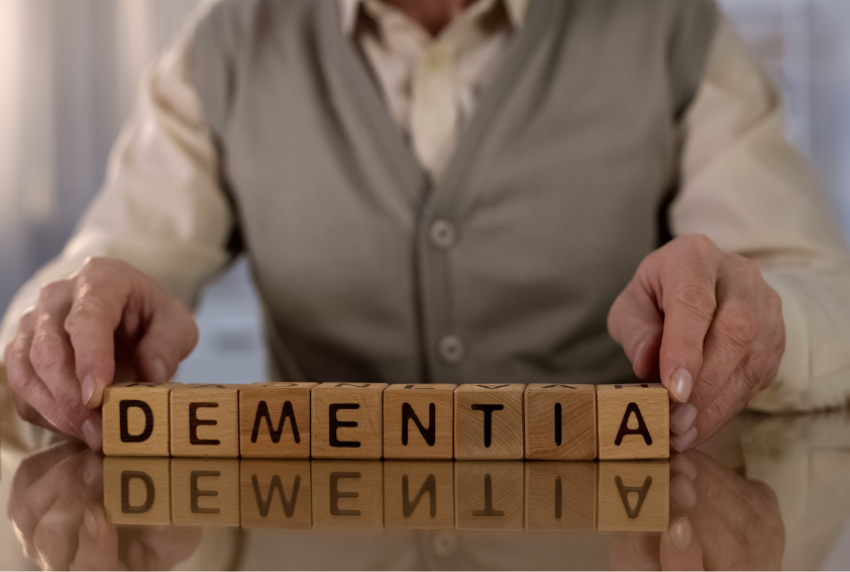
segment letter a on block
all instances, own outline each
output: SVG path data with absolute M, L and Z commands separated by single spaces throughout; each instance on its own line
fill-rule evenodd
M 310 392 L 317 383 L 295 382 L 273 382 L 271 383 L 257 383 L 242 387 L 239 392 L 240 428 L 240 450 L 242 458 L 262 458 L 307 459 L 310 455 L 311 424 L 310 419 Z
M 169 392 L 180 385 L 173 383 L 162 383 L 125 382 L 108 386 L 105 391 L 102 410 L 103 428 L 103 453 L 108 456 L 159 456 L 166 457 L 170 455 L 169 438 Z
M 453 404 L 455 384 L 392 384 L 384 391 L 383 398 L 384 430 L 384 457 L 388 459 L 451 459 L 453 455 Z
M 598 432 L 599 460 L 627 459 L 652 459 L 669 457 L 669 396 L 667 391 L 661 384 L 655 383 L 602 385 L 597 386 Z

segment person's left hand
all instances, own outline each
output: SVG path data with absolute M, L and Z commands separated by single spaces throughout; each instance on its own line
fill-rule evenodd
M 701 234 L 679 237 L 647 256 L 628 285 L 615 301 L 608 316 L 608 328 L 611 335 L 624 349 L 640 379 L 660 379 L 675 403 L 670 413 L 671 446 L 680 451 L 693 447 L 708 438 L 730 418 L 745 407 L 758 391 L 768 386 L 776 376 L 785 345 L 785 333 L 780 296 L 764 281 L 757 263 L 739 255 L 724 253 L 708 238 Z

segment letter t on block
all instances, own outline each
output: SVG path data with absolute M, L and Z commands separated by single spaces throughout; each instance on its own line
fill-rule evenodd
M 169 392 L 180 385 L 175 383 L 122 382 L 110 386 L 105 389 L 102 410 L 103 436 L 103 451 L 106 456 L 123 456 L 168 457 L 170 453 L 169 442 Z
M 666 389 L 659 383 L 601 385 L 597 386 L 599 460 L 630 459 L 665 459 L 669 457 L 669 395 Z
M 522 460 L 524 450 L 523 429 L 523 401 L 525 384 L 466 384 L 458 387 L 455 393 L 455 458 L 459 460 Z
M 242 458 L 273 458 L 306 459 L 310 457 L 310 392 L 318 384 L 309 382 L 273 382 L 271 383 L 257 383 L 242 387 L 239 391 L 240 429 L 240 450 Z

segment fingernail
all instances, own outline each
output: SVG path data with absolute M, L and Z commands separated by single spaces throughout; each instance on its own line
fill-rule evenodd
M 682 509 L 688 509 L 693 507 L 697 501 L 697 494 L 692 482 L 688 476 L 684 474 L 680 474 L 671 479 L 670 486 L 670 497 L 675 505 Z
M 670 391 L 675 399 L 680 402 L 687 402 L 693 387 L 693 377 L 686 369 L 678 369 L 671 375 Z
M 97 451 L 101 449 L 102 445 L 102 426 L 93 419 L 88 419 L 83 423 L 82 432 L 85 440 L 90 449 Z
M 684 451 L 694 442 L 697 436 L 697 429 L 693 427 L 685 434 L 674 436 L 670 441 L 671 446 L 677 451 Z
M 674 523 L 670 530 L 670 538 L 671 542 L 676 549 L 680 551 L 684 551 L 691 545 L 693 533 L 692 527 L 687 517 L 683 517 Z
M 95 380 L 93 375 L 89 374 L 83 379 L 82 384 L 82 399 L 85 404 L 89 404 L 92 399 L 96 385 Z
M 697 469 L 693 462 L 688 457 L 688 453 L 677 455 L 671 463 L 671 470 L 678 474 L 686 474 L 692 481 L 696 479 L 698 475 Z
M 698 411 L 694 404 L 686 403 L 675 404 L 671 411 L 669 419 L 671 432 L 677 435 L 683 435 L 693 427 Z
M 99 531 L 99 526 L 96 518 L 90 509 L 86 506 L 84 514 L 84 524 L 87 531 L 91 536 L 96 536 Z
M 153 361 L 153 366 L 156 377 L 156 382 L 160 383 L 164 383 L 168 381 L 168 371 L 166 367 L 165 362 L 161 359 L 158 358 Z
M 633 364 L 633 371 L 637 372 L 638 367 L 640 363 L 641 358 L 646 347 L 648 342 L 642 342 L 638 347 L 635 354 L 635 358 Z

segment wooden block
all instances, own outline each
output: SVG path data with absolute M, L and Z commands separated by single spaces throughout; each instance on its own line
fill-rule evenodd
M 193 384 L 178 386 L 171 391 L 171 452 L 174 457 L 204 457 L 237 458 L 239 454 L 238 393 L 240 386 L 233 384 Z
M 165 526 L 171 525 L 170 458 L 107 457 L 103 462 L 104 509 L 108 523 L 118 525 Z
M 385 526 L 389 528 L 424 529 L 454 529 L 454 486 L 453 463 L 449 461 L 385 461 L 383 465 L 384 469 L 384 498 Z
M 525 482 L 526 488 L 526 496 L 525 503 L 527 528 L 541 530 L 596 530 L 597 492 L 597 464 L 593 462 L 527 462 L 525 466 L 526 472 Z
M 311 492 L 312 484 L 309 460 L 242 460 L 240 464 L 241 474 L 241 526 L 246 529 L 255 528 L 307 529 L 312 526 L 312 503 Z
M 169 392 L 180 385 L 175 383 L 160 383 L 124 382 L 109 386 L 105 389 L 102 407 L 103 451 L 106 456 L 123 456 L 168 457 L 170 453 L 169 438 Z
M 310 390 L 318 384 L 303 382 L 299 383 L 274 382 L 270 383 L 257 383 L 239 388 L 240 451 L 242 458 L 273 458 L 308 459 L 310 455 Z
M 631 531 L 662 532 L 667 530 L 669 518 L 669 462 L 665 460 L 641 461 L 599 462 L 599 487 L 598 529 L 606 531 Z
M 381 459 L 383 446 L 382 395 L 388 384 L 383 383 L 322 383 L 313 389 L 311 395 L 312 427 L 312 457 L 322 459 Z
M 643 383 L 639 384 L 597 385 L 597 396 L 599 460 L 623 459 L 652 459 L 669 457 L 669 396 L 667 391 L 660 383 Z
M 384 444 L 383 456 L 388 459 L 453 459 L 453 427 L 454 393 L 457 386 L 453 384 L 424 384 L 416 385 L 392 384 L 383 392 Z
M 473 461 L 475 462 L 455 462 L 455 503 L 456 525 L 458 529 L 483 530 L 501 529 L 506 530 L 518 530 L 523 528 L 524 499 L 523 490 L 523 462 L 515 462 Z
M 546 460 L 595 460 L 597 452 L 596 430 L 596 391 L 594 385 L 544 384 L 529 384 L 524 395 L 525 416 L 525 459 Z
M 524 384 L 466 384 L 458 387 L 455 393 L 455 458 L 459 460 L 518 460 L 523 458 L 523 396 L 525 389 Z
M 180 458 L 171 460 L 172 488 L 172 512 L 173 524 L 177 526 L 221 526 L 238 527 L 240 523 L 240 510 L 239 463 L 238 459 Z
M 312 461 L 313 524 L 315 529 L 348 528 L 360 529 L 383 528 L 383 471 L 381 462 L 367 461 L 333 460 L 335 461 Z

